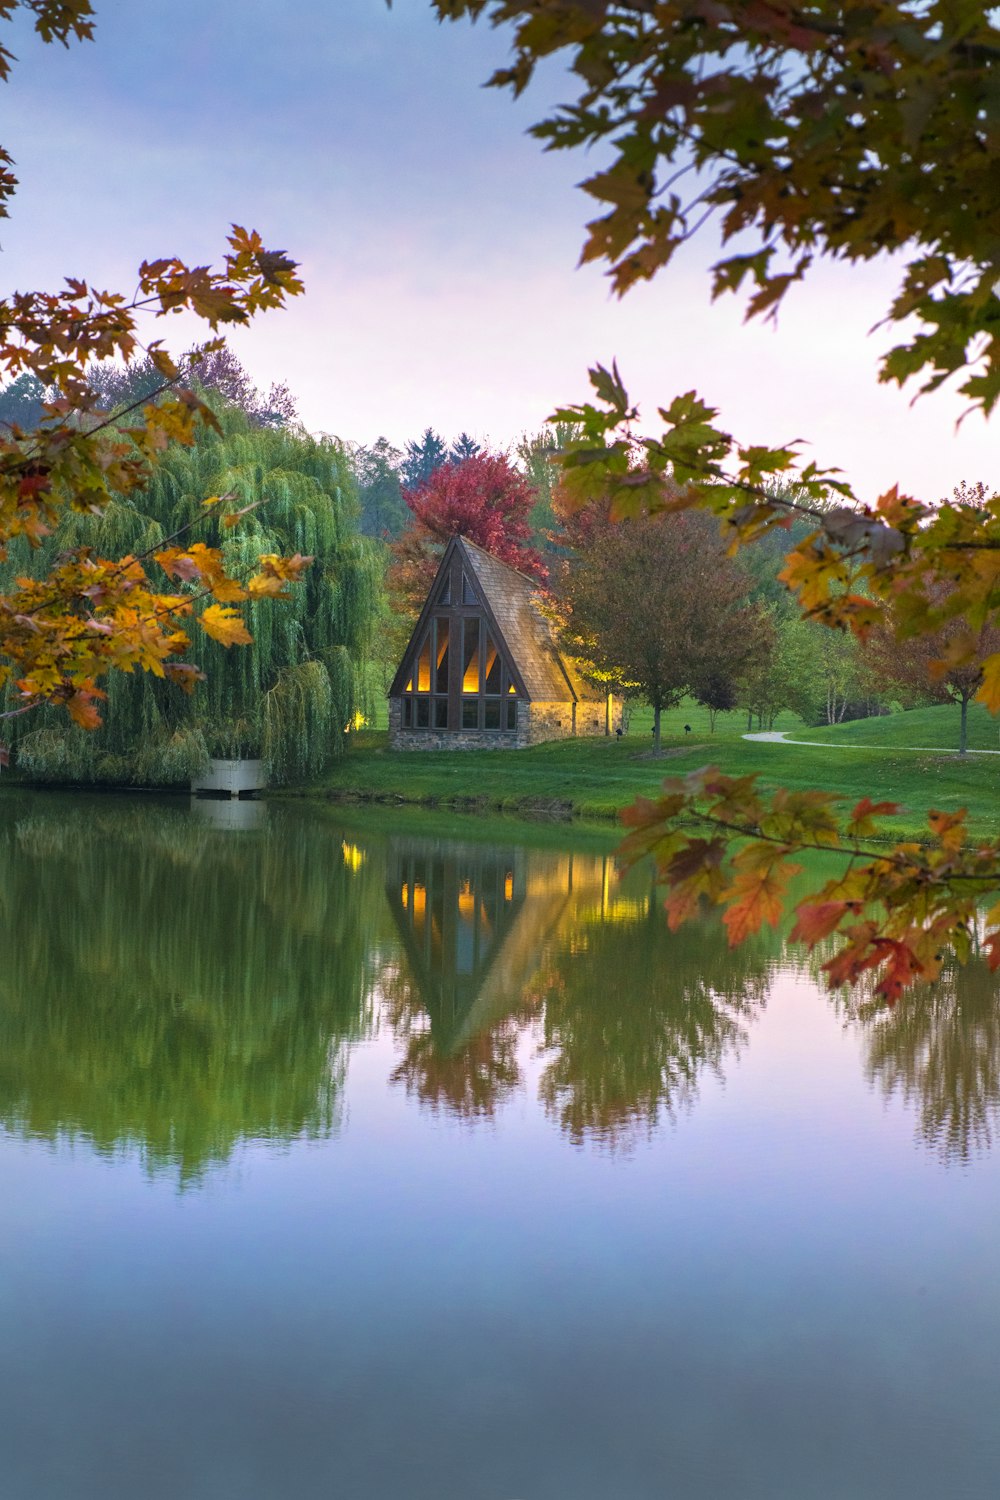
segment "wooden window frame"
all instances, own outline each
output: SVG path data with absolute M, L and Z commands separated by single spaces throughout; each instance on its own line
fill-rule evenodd
M 523 701 L 516 682 L 509 669 L 499 635 L 494 632 L 481 600 L 480 582 L 468 571 L 457 548 L 451 559 L 449 576 L 439 585 L 432 611 L 412 657 L 412 667 L 402 695 L 401 728 L 408 732 L 480 732 L 491 736 L 516 732 L 518 701 Z M 464 691 L 466 634 L 469 624 L 478 626 L 478 687 L 475 693 Z M 492 639 L 499 664 L 496 692 L 484 693 L 487 644 Z M 442 625 L 448 631 L 447 692 L 442 692 L 438 666 L 439 631 Z M 429 645 L 429 690 L 421 691 L 418 686 L 421 657 Z M 494 717 L 494 705 L 498 705 L 496 725 L 486 726 L 487 703 L 490 707 L 489 717 Z M 477 600 L 466 603 L 466 575 Z M 418 723 L 418 718 L 426 718 L 427 723 Z M 513 711 L 503 705 L 514 704 Z

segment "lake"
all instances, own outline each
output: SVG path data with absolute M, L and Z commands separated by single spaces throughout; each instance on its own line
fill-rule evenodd
M 620 876 L 612 851 L 570 829 L 531 836 L 513 826 L 302 805 L 7 793 L 0 800 L 0 897 L 6 941 L 0 985 L 0 1495 L 5 1500 L 708 1500 L 874 1500 L 993 1496 L 1000 1481 L 1000 1023 L 995 983 L 975 966 L 888 1011 L 865 996 L 828 996 L 812 963 L 768 934 L 732 952 L 709 917 L 670 934 L 648 870 Z

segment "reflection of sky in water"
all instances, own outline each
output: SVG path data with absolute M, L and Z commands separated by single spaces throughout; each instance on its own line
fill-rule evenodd
M 492 872 L 488 851 L 396 844 L 396 854 L 424 858 L 425 912 L 433 909 L 434 857 L 454 860 L 454 927 L 441 903 L 438 947 L 408 948 L 388 901 L 393 858 L 379 838 L 279 813 L 282 848 L 258 849 L 242 895 L 255 921 L 297 922 L 294 960 L 281 945 L 268 949 L 267 1008 L 254 1012 L 224 943 L 221 974 L 241 1022 L 232 1032 L 246 1071 L 233 1073 L 213 1050 L 211 1079 L 242 1086 L 229 1150 L 180 1193 L 176 1171 L 147 1169 L 133 1133 L 118 1152 L 100 1157 L 88 1143 L 0 1137 L 0 1491 L 6 1500 L 267 1500 L 284 1495 L 463 1500 L 654 1500 L 718 1495 L 926 1500 L 991 1494 L 998 1462 L 995 1397 L 1000 1366 L 1000 1296 L 994 1270 L 1000 1207 L 997 1152 L 947 1166 L 913 1136 L 919 1108 L 869 1077 L 873 1028 L 846 1019 L 799 969 L 717 953 L 710 928 L 697 931 L 659 987 L 653 981 L 657 915 L 637 883 L 620 886 L 591 855 L 576 859 L 575 904 L 541 878 L 566 857 L 504 850 Z M 719 1041 L 697 983 L 699 950 L 738 1026 L 722 1033 L 717 1066 L 701 1058 L 680 1108 L 626 1133 L 574 1135 L 559 1125 L 567 1094 L 594 1101 L 571 1067 L 551 1108 L 546 1091 L 554 1063 L 588 1063 L 616 1122 L 621 1078 L 648 1087 L 647 1058 L 685 1065 L 677 996 L 701 1016 L 700 1041 Z M 411 1028 L 440 1046 L 426 1066 L 501 1036 L 516 1080 L 485 1110 L 463 1112 L 394 1083 Z M 303 1131 L 262 1085 L 314 1085 L 325 1027 L 348 1039 L 337 1134 Z M 350 926 L 336 927 L 355 891 L 371 964 L 365 989 L 345 990 Z M 316 987 L 299 977 L 293 1008 L 272 1027 L 270 1008 L 290 993 L 279 963 L 316 964 Z M 663 1054 L 640 1025 L 616 1033 L 630 1004 L 675 1038 Z M 11 1089 L 10 1066 L 30 1037 L 13 1029 L 0 1059 L 0 1088 Z M 597 1065 L 600 1037 L 621 1041 L 627 1073 Z M 440 958 L 451 937 L 470 965 L 453 985 Z M 530 982 L 512 1016 L 504 981 L 520 963 Z M 194 907 L 183 953 L 194 979 L 202 952 Z M 197 866 L 225 886 L 223 854 L 207 844 Z M 162 856 L 182 872 L 185 845 L 161 828 Z M 608 932 L 616 925 L 636 960 L 634 981 Z M 205 987 L 203 1044 L 221 1047 Z M 71 1026 L 53 979 L 50 1020 Z M 85 1115 L 85 1100 L 61 1097 L 64 1114 Z M 141 910 L 140 862 L 128 883 Z M 128 1094 L 132 1124 L 146 1117 Z M 267 1139 L 256 1128 L 286 1119 Z M 588 1006 L 587 975 L 601 982 Z

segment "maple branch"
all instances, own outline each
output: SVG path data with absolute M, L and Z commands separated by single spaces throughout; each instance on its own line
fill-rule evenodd
M 851 861 L 858 859 L 882 862 L 904 872 L 912 872 L 914 868 L 913 860 L 856 844 L 850 845 L 786 838 L 764 832 L 758 825 L 734 823 L 707 813 L 692 811 L 683 820 L 695 824 L 707 824 L 726 830 L 735 838 L 745 838 L 764 842 L 784 848 L 791 855 L 801 851 L 840 855 Z M 989 870 L 979 874 L 955 872 L 948 875 L 948 881 L 971 881 L 983 884 L 988 888 L 1000 881 L 1000 866 L 995 870 Z M 927 868 L 928 875 L 935 873 Z
M 41 706 L 45 700 L 36 698 L 31 702 L 18 708 L 0 711 L 0 721 L 2 721 L 23 715 Z

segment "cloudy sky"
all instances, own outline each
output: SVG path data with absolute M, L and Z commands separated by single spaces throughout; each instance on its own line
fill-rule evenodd
M 10 221 L 0 226 L 0 282 L 4 289 L 53 286 L 67 273 L 126 290 L 140 259 L 173 252 L 196 262 L 219 260 L 229 222 L 241 222 L 301 260 L 308 295 L 232 342 L 259 382 L 288 381 L 308 427 L 366 443 L 383 433 L 399 444 L 431 425 L 450 438 L 463 428 L 499 447 L 540 426 L 554 405 L 585 397 L 587 365 L 617 357 L 627 384 L 655 421 L 655 406 L 692 387 L 720 408 L 726 425 L 745 441 L 776 443 L 803 437 L 817 462 L 840 465 L 867 498 L 895 482 L 926 499 L 945 494 L 962 478 L 997 484 L 997 430 L 973 415 L 956 434 L 959 399 L 942 395 L 918 402 L 876 383 L 879 336 L 869 336 L 897 281 L 893 267 L 823 268 L 789 298 L 778 329 L 744 325 L 736 300 L 710 305 L 705 269 L 714 257 L 711 238 L 691 245 L 683 262 L 619 303 L 610 297 L 600 269 L 575 269 L 589 202 L 574 186 L 587 170 L 583 157 L 545 156 L 524 132 L 571 85 L 554 69 L 519 103 L 480 84 L 507 55 L 504 37 L 482 25 L 438 25 L 424 0 L 288 0 L 98 0 L 97 41 L 63 51 L 16 30 L 17 67 L 4 91 L 3 144 L 13 153 L 22 182 Z

